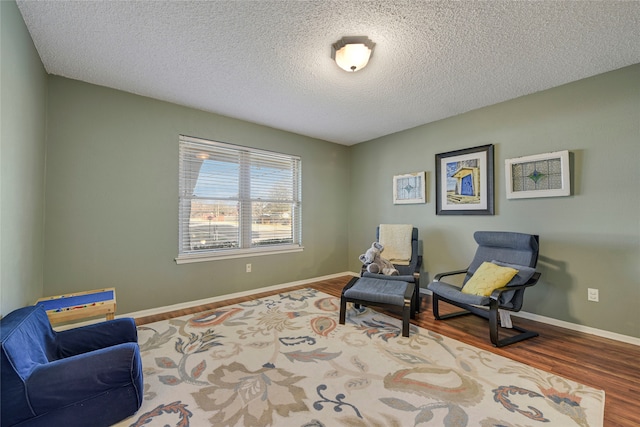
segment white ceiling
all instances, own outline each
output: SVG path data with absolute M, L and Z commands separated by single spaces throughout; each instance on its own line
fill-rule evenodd
M 48 73 L 134 93 L 346 145 L 350 145 L 640 62 L 640 1 L 460 1 L 264 1 L 16 1 Z M 369 66 L 354 74 L 339 69 L 330 57 L 331 44 L 348 35 L 366 35 L 377 44 Z

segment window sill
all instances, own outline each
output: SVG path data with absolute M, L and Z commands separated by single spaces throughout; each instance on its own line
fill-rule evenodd
M 295 245 L 296 246 L 282 246 L 275 248 L 245 249 L 232 250 L 222 251 L 218 253 L 212 252 L 197 254 L 184 254 L 179 256 L 174 260 L 178 264 L 185 264 L 190 263 L 212 261 L 233 259 L 260 256 L 299 252 L 303 251 L 304 247 Z

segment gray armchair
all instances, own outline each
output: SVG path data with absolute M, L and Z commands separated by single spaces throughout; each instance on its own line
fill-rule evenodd
M 380 274 L 366 272 L 366 266 L 363 266 L 361 273 L 361 277 L 381 278 L 381 275 L 384 280 L 408 282 L 409 283 L 414 283 L 414 312 L 420 312 L 420 268 L 422 264 L 422 257 L 419 252 L 418 228 L 413 227 L 411 235 L 411 256 L 408 265 L 405 265 L 394 263 L 394 267 L 398 270 L 399 275 L 395 276 L 383 276 Z M 376 230 L 376 241 L 380 241 L 380 227 L 378 226 Z M 385 255 L 383 251 L 383 256 Z
M 467 269 L 437 274 L 427 288 L 432 291 L 432 302 L 434 317 L 438 320 L 469 314 L 473 314 L 489 319 L 490 340 L 497 348 L 530 338 L 538 336 L 536 332 L 526 330 L 511 324 L 509 312 L 517 312 L 522 308 L 525 289 L 536 284 L 541 274 L 535 271 L 538 258 L 538 236 L 511 232 L 479 231 L 473 234 L 478 246 L 474 258 Z M 484 262 L 503 267 L 509 267 L 517 270 L 517 274 L 504 286 L 492 291 L 489 296 L 473 294 L 462 292 L 466 285 Z M 464 311 L 443 315 L 439 313 L 440 300 L 464 309 Z M 455 286 L 440 280 L 444 277 L 465 274 L 462 287 Z M 517 335 L 499 339 L 499 326 L 511 328 L 519 332 Z

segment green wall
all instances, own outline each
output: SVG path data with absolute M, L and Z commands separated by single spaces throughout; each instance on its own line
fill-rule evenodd
M 59 77 L 50 76 L 48 104 L 48 150 L 46 180 L 46 213 L 44 294 L 52 295 L 80 290 L 112 286 L 117 288 L 118 311 L 122 313 L 205 298 L 336 273 L 347 270 L 348 154 L 348 147 L 309 138 L 147 98 Z M 183 134 L 302 156 L 303 177 L 303 252 L 176 265 L 175 260 L 178 248 L 178 134 Z M 252 263 L 252 273 L 245 273 L 245 263 Z
M 15 2 L 0 1 L 0 8 L 0 238 L 0 317 L 18 307 L 30 304 L 43 295 L 44 195 L 46 102 L 46 74 Z
M 640 64 L 629 67 L 450 118 L 354 146 L 351 155 L 351 215 L 349 233 L 349 258 L 351 271 L 359 267 L 358 256 L 372 243 L 376 224 L 385 222 L 410 223 L 418 227 L 423 243 L 425 286 L 435 273 L 464 268 L 476 250 L 472 235 L 475 230 L 503 230 L 539 234 L 541 243 L 539 268 L 542 273 L 542 281 L 526 293 L 524 310 L 538 315 L 640 338 L 640 190 Z M 495 216 L 436 216 L 435 211 L 435 154 L 487 144 L 495 144 Z M 572 197 L 507 200 L 504 179 L 504 161 L 511 158 L 567 149 L 572 153 Z M 419 205 L 392 205 L 392 175 L 424 170 L 428 174 L 428 203 Z M 587 288 L 599 288 L 600 303 L 587 302 Z
M 425 260 L 423 285 L 437 272 L 463 267 L 474 252 L 473 231 L 481 229 L 529 232 L 540 234 L 542 282 L 527 292 L 525 310 L 534 314 L 640 338 L 640 191 L 640 64 L 353 146 L 346 147 L 76 81 L 46 75 L 14 1 L 0 2 L 1 36 L 0 126 L 1 132 L 1 249 L 0 316 L 41 296 L 114 285 L 118 290 L 118 311 L 122 313 L 326 275 L 361 268 L 357 257 L 373 242 L 375 226 L 381 222 L 411 223 L 419 227 Z M 300 155 L 303 160 L 303 227 L 305 251 L 297 253 L 177 265 L 177 138 L 179 133 Z M 435 216 L 435 154 L 485 144 L 495 144 L 496 215 L 492 216 Z M 504 185 L 504 159 L 565 149 L 572 151 L 572 197 L 506 200 Z M 420 205 L 392 205 L 392 175 L 427 170 L 428 203 Z M 600 289 L 600 303 L 586 302 L 589 287 Z M 253 273 L 244 273 L 244 264 L 252 262 Z

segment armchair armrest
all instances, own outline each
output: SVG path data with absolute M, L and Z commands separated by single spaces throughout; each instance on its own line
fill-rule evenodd
M 418 255 L 420 256 L 417 256 L 417 262 L 416 262 L 414 270 L 412 271 L 412 275 L 417 279 L 415 280 L 419 280 L 420 276 L 420 270 L 422 265 L 423 259 L 422 255 Z
M 362 276 L 367 273 L 368 273 L 366 266 L 363 264 L 361 267 L 360 275 Z
M 60 357 L 68 357 L 124 343 L 130 342 L 137 343 L 137 330 L 135 325 L 135 321 L 131 318 L 121 318 L 58 332 L 56 338 Z
M 466 269 L 462 269 L 464 270 L 458 270 L 447 272 L 439 273 L 434 276 L 434 281 L 440 281 L 441 278 L 444 277 L 453 275 L 466 274 L 468 270 Z
M 510 291 L 515 291 L 520 289 L 524 289 L 532 286 L 536 284 L 540 277 L 542 273 L 536 272 L 527 282 L 521 285 L 517 285 L 507 286 L 493 290 L 492 294 L 490 295 L 490 299 L 497 302 L 499 299 L 502 293 Z
M 510 285 L 497 289 L 495 289 L 489 297 L 489 306 L 491 310 L 497 310 L 498 308 L 511 311 L 519 311 L 522 305 L 522 300 L 521 296 L 519 302 L 514 304 L 513 299 L 516 294 L 516 292 L 535 285 L 541 276 L 541 273 L 537 272 L 525 283 L 520 285 Z
M 142 370 L 138 345 L 134 343 L 126 343 L 88 353 L 57 360 L 50 363 L 37 366 L 26 380 L 27 395 L 31 405 L 36 414 L 40 414 L 78 402 L 86 400 L 96 395 L 104 393 L 109 390 L 135 384 L 138 376 L 142 375 Z

